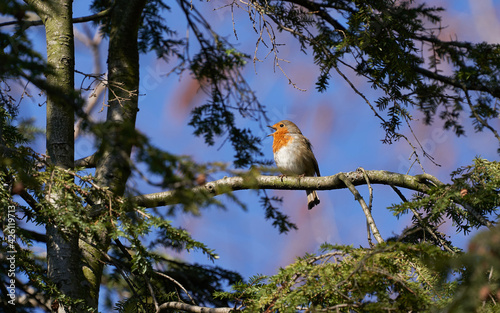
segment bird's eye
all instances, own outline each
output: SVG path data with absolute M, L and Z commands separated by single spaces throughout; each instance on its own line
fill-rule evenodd
M 278 126 L 283 127 L 284 127 L 284 124 L 281 124 Z

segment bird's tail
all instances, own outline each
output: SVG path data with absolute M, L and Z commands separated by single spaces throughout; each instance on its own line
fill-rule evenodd
M 317 194 L 315 190 L 306 190 L 308 202 L 308 208 L 309 210 L 320 203 L 320 201 Z

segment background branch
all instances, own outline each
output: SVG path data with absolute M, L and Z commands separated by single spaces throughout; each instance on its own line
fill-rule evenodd
M 97 160 L 96 159 L 96 154 L 92 154 L 92 155 L 76 160 L 75 161 L 75 167 L 94 168 L 95 168 Z
M 110 8 L 89 16 L 80 17 L 71 19 L 73 24 L 80 23 L 97 20 L 109 15 L 112 9 L 112 7 L 110 7 Z M 26 21 L 22 20 L 15 20 L 11 21 L 0 23 L 0 27 L 12 25 L 21 24 L 25 27 L 35 26 L 39 26 L 43 25 L 43 21 L 41 20 Z

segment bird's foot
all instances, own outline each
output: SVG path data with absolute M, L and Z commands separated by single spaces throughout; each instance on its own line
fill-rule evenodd
M 278 175 L 279 179 L 280 177 L 281 182 L 283 182 L 283 178 L 287 176 L 288 175 L 282 174 Z

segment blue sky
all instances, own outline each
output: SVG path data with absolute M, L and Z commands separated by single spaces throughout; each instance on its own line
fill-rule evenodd
M 332 79 L 331 86 L 325 93 L 318 93 L 315 89 L 317 73 L 310 55 L 304 55 L 287 34 L 278 34 L 278 42 L 286 44 L 279 49 L 280 57 L 290 62 L 280 62 L 288 77 L 306 92 L 294 88 L 279 69 L 274 69 L 272 55 L 254 66 L 251 62 L 245 70 L 245 77 L 267 109 L 271 125 L 285 118 L 294 121 L 311 142 L 323 176 L 352 171 L 360 167 L 370 170 L 385 170 L 403 173 L 409 170 L 412 149 L 403 141 L 390 145 L 381 144 L 384 134 L 378 121 L 363 100 L 353 92 L 347 84 L 336 76 Z M 235 194 L 247 205 L 248 211 L 242 210 L 226 196 L 218 196 L 228 209 L 207 208 L 199 218 L 187 214 L 173 217 L 173 225 L 191 230 L 194 238 L 205 243 L 221 256 L 216 265 L 239 272 L 245 277 L 260 273 L 271 275 L 297 257 L 317 251 L 320 244 L 325 242 L 367 247 L 365 215 L 348 190 L 319 191 L 321 204 L 309 212 L 306 207 L 306 196 L 304 191 L 270 191 L 271 195 L 281 196 L 284 200 L 282 208 L 298 226 L 300 230 L 281 235 L 266 219 L 255 191 L 239 191 Z M 154 144 L 171 153 L 189 155 L 199 162 L 232 161 L 233 152 L 229 143 L 222 146 L 223 137 L 212 147 L 206 146 L 201 138 L 194 137 L 192 128 L 188 125 L 190 109 L 203 103 L 205 96 L 198 90 L 186 71 L 181 78 L 175 75 L 165 76 L 173 65 L 157 59 L 153 52 L 140 57 L 141 69 L 140 109 L 137 120 L 137 128 L 149 137 Z M 411 125 L 422 144 L 440 166 L 436 166 L 427 160 L 423 160 L 424 170 L 445 182 L 449 182 L 449 173 L 458 167 L 470 164 L 477 154 L 492 161 L 498 159 L 496 152 L 498 144 L 489 132 L 475 134 L 467 122 L 467 137 L 457 138 L 453 133 L 443 131 L 439 120 L 432 126 L 423 126 L 420 115 L 415 112 L 416 121 Z M 489 32 L 482 27 L 485 11 L 490 23 L 499 23 L 500 1 L 483 1 L 481 6 L 472 1 L 426 1 L 431 5 L 441 5 L 449 9 L 444 13 L 443 25 L 448 25 L 443 35 L 456 35 L 461 39 L 479 42 L 486 40 L 500 42 L 498 27 Z M 235 38 L 229 8 L 213 10 L 226 2 L 192 2 L 213 26 L 244 52 L 254 55 L 256 37 L 245 13 L 235 11 L 235 27 L 239 39 Z M 410 216 L 397 220 L 386 207 L 400 200 L 388 186 L 374 186 L 373 214 L 384 239 L 399 232 L 409 224 Z M 262 150 L 266 159 L 273 159 L 268 129 L 261 129 L 258 122 L 239 119 L 240 126 L 252 129 L 254 134 L 263 138 Z M 36 105 L 41 98 L 35 95 L 34 102 L 26 101 L 22 103 L 21 112 L 24 117 L 35 117 L 38 125 L 45 127 L 45 107 Z M 90 51 L 77 42 L 76 70 L 90 72 L 93 65 Z M 186 23 L 175 10 L 166 14 L 166 20 L 182 37 L 186 32 Z M 91 138 L 83 137 L 76 142 L 76 156 L 83 157 L 91 154 L 94 148 Z M 350 75 L 355 85 L 373 102 L 380 95 L 359 78 Z M 36 46 L 44 54 L 44 33 L 41 27 L 30 30 Z M 190 262 L 210 263 L 201 253 L 192 252 L 177 255 Z M 468 239 L 455 232 L 449 223 L 441 227 L 464 248 Z M 88 15 L 88 1 L 75 1 L 74 17 Z M 133 182 L 145 193 L 161 191 L 133 178 Z M 102 65 L 105 69 L 106 41 L 101 48 Z M 410 170 L 410 174 L 422 173 L 420 167 L 415 164 Z M 36 146 L 39 152 L 44 152 L 44 143 L 41 139 Z M 267 53 L 262 45 L 257 55 L 263 59 Z M 359 191 L 368 200 L 367 187 L 359 187 Z M 77 74 L 75 80 L 78 87 L 83 77 Z M 105 117 L 105 112 L 95 114 L 98 119 Z M 411 133 L 407 129 L 402 132 L 410 137 Z
M 323 176 L 352 171 L 359 167 L 369 170 L 379 169 L 405 173 L 410 167 L 411 148 L 403 141 L 390 146 L 380 143 L 384 135 L 379 123 L 363 100 L 352 91 L 346 83 L 337 77 L 332 80 L 331 86 L 326 93 L 318 93 L 315 89 L 316 70 L 309 55 L 301 53 L 298 46 L 285 34 L 279 34 L 278 41 L 287 44 L 280 47 L 280 57 L 291 62 L 282 64 L 287 76 L 305 92 L 292 87 L 279 69 L 273 69 L 272 55 L 254 66 L 250 63 L 245 72 L 246 77 L 267 109 L 272 124 L 284 119 L 293 120 L 312 143 Z M 324 242 L 367 246 L 365 218 L 359 205 L 347 190 L 319 191 L 321 205 L 307 212 L 305 192 L 299 191 L 278 191 L 270 193 L 284 197 L 283 209 L 300 228 L 286 235 L 280 235 L 264 217 L 263 210 L 259 206 L 255 191 L 241 191 L 236 194 L 248 205 L 248 212 L 243 212 L 225 196 L 219 198 L 227 204 L 227 212 L 209 208 L 202 217 L 178 216 L 175 223 L 192 231 L 194 237 L 215 248 L 222 258 L 216 264 L 241 272 L 247 277 L 256 273 L 273 274 L 280 266 L 284 266 L 300 255 L 316 252 L 319 245 Z M 203 102 L 203 94 L 185 95 L 193 90 L 187 74 L 180 80 L 175 76 L 162 78 L 156 88 L 148 91 L 138 118 L 138 129 L 151 136 L 156 145 L 173 152 L 190 155 L 200 162 L 223 161 L 230 162 L 233 154 L 229 145 L 206 147 L 202 139 L 193 137 L 191 128 L 187 124 L 190 116 L 186 106 L 194 106 Z M 420 142 L 441 166 L 436 166 L 427 160 L 423 160 L 424 169 L 447 183 L 450 172 L 460 166 L 470 164 L 476 154 L 495 161 L 497 144 L 490 133 L 476 134 L 467 126 L 467 137 L 457 138 L 453 133 L 443 131 L 439 120 L 431 127 L 423 127 L 421 120 L 411 124 Z M 211 11 L 210 6 L 217 7 L 217 2 L 195 5 L 205 13 L 204 17 L 242 50 L 253 55 L 256 36 L 243 13 L 235 13 L 235 24 L 238 40 L 234 39 L 230 9 Z M 374 217 L 384 238 L 397 234 L 409 223 L 410 216 L 397 220 L 385 207 L 400 201 L 389 186 L 374 186 Z M 460 39 L 479 41 L 484 34 L 474 27 L 477 16 L 471 16 L 472 9 L 467 1 L 450 1 L 451 7 L 442 23 L 450 26 L 445 30 L 451 33 L 455 30 Z M 156 61 L 154 56 L 143 56 L 142 61 L 142 77 L 149 79 L 150 73 L 165 72 L 169 65 Z M 271 138 L 264 138 L 270 131 L 260 128 L 256 122 L 241 120 L 242 125 L 250 128 L 263 139 L 263 151 L 267 159 L 272 159 Z M 350 75 L 356 85 L 372 102 L 380 95 L 360 79 Z M 457 238 L 460 246 L 465 247 L 467 240 L 455 233 L 451 225 L 442 225 L 449 235 Z M 204 256 L 194 253 L 183 256 L 188 260 L 204 262 Z M 465 17 L 472 22 L 465 31 L 459 22 Z M 416 164 L 410 169 L 410 174 L 422 173 L 420 167 Z M 360 187 L 363 197 L 368 198 L 367 188 Z M 261 57 L 267 53 L 264 49 L 258 53 Z M 404 129 L 404 133 L 411 138 L 411 133 Z M 415 112 L 415 118 L 422 118 Z M 498 3 L 492 3 L 498 9 Z

